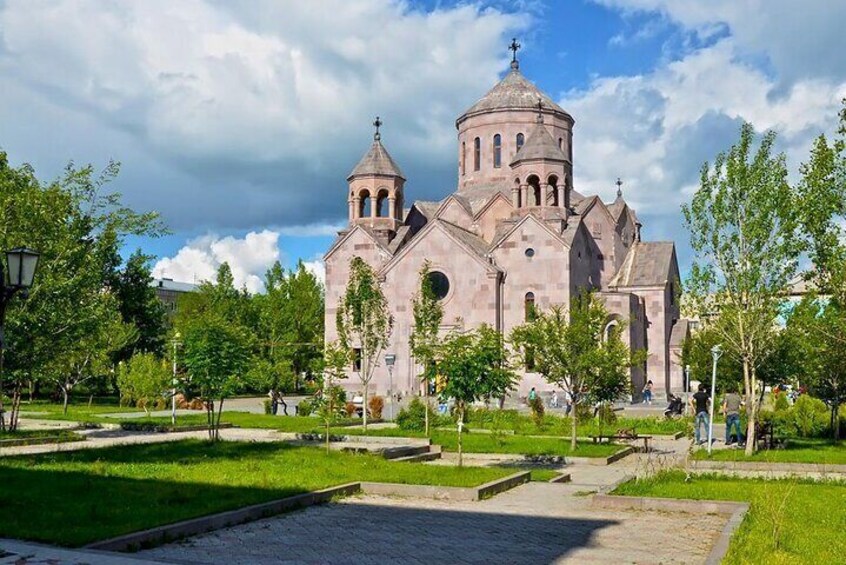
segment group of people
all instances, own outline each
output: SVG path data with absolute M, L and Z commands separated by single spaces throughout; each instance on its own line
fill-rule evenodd
M 745 438 L 741 428 L 740 419 L 741 409 L 745 404 L 743 397 L 737 392 L 737 388 L 732 386 L 724 396 L 721 408 L 725 418 L 725 444 L 730 446 L 735 438 L 737 444 L 742 446 L 745 442 Z M 700 384 L 697 392 L 692 395 L 690 402 L 695 415 L 694 425 L 695 429 L 695 442 L 700 445 L 706 442 L 710 423 L 711 396 L 705 384 Z M 704 439 L 700 430 L 705 427 Z

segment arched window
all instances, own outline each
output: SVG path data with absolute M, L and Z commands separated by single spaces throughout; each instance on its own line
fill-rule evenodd
M 388 217 L 388 191 L 382 190 L 378 192 L 376 204 L 376 217 Z
M 493 164 L 494 168 L 501 168 L 501 134 L 495 134 L 493 140 Z
M 481 149 L 480 138 L 476 137 L 474 140 L 474 171 L 480 171 L 480 164 L 481 158 L 480 151 Z
M 518 152 L 521 149 L 524 144 L 524 139 L 525 141 L 524 134 L 522 133 L 518 133 L 516 137 L 516 147 Z
M 540 185 L 540 181 L 538 177 L 533 175 L 526 180 L 529 187 L 528 206 L 542 206 L 542 193 Z
M 558 141 L 558 147 L 563 150 L 563 138 L 559 138 Z
M 461 146 L 460 165 L 460 174 L 463 176 L 465 173 L 466 159 L 466 143 L 462 142 Z
M 620 330 L 618 321 L 614 319 L 610 320 L 605 327 L 603 334 L 603 342 L 607 342 Z
M 552 194 L 553 206 L 557 207 L 560 206 L 559 200 L 558 179 L 556 176 L 550 176 L 548 180 L 549 189 Z
M 371 204 L 370 194 L 368 190 L 362 190 L 359 194 L 359 201 L 358 218 L 365 218 L 370 216 L 370 212 Z
M 524 321 L 530 322 L 534 320 L 536 316 L 535 300 L 535 296 L 533 292 L 529 292 L 525 294 L 524 303 Z

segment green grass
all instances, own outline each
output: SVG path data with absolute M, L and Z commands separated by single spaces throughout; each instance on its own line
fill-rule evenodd
M 50 403 L 42 401 L 22 402 L 20 409 L 23 417 L 48 420 L 58 420 L 84 422 L 114 422 L 114 419 L 102 418 L 103 414 L 127 412 L 138 412 L 144 410 L 133 407 L 122 407 L 116 404 L 95 404 L 79 403 L 69 404 L 67 414 L 63 413 L 63 404 Z
M 713 450 L 710 459 L 706 450 L 699 450 L 694 453 L 694 458 L 700 460 L 733 461 L 767 462 L 774 463 L 812 463 L 833 465 L 837 464 L 846 465 L 846 440 L 836 443 L 829 440 L 797 439 L 789 439 L 783 449 L 761 450 L 749 457 L 745 456 L 743 449 L 727 449 Z
M 571 437 L 571 418 L 547 414 L 538 427 L 529 415 L 515 410 L 476 410 L 470 414 L 469 428 L 496 429 L 522 435 L 547 435 L 565 437 Z M 655 417 L 633 418 L 619 417 L 616 421 L 600 426 L 596 419 L 581 423 L 577 426 L 577 436 L 582 437 L 612 433 L 619 429 L 634 429 L 640 435 L 671 435 L 678 432 L 687 433 L 692 429 L 692 419 L 668 419 Z
M 18 440 L 24 442 L 35 442 L 47 438 L 58 438 L 57 442 L 79 441 L 85 438 L 74 431 L 63 429 L 39 429 L 37 430 L 18 430 L 14 432 L 4 431 L 0 431 L 0 448 L 7 444 L 2 443 L 6 440 Z
M 293 447 L 280 444 L 226 442 L 211 444 L 199 441 L 183 441 L 174 443 L 126 446 L 52 454 L 0 458 L 2 485 L 0 492 L 0 536 L 72 546 L 76 546 L 147 528 L 354 481 L 372 481 L 449 486 L 475 486 L 514 473 L 515 469 L 467 467 L 463 468 L 386 461 L 378 456 L 333 452 L 328 454 L 320 448 Z
M 546 469 L 531 469 L 531 481 L 543 482 L 547 482 L 556 477 L 562 474 L 557 471 Z
M 750 511 L 732 539 L 729 552 L 723 563 L 759 563 L 778 564 L 811 563 L 843 563 L 846 552 L 846 484 L 790 480 L 771 481 L 710 476 L 694 476 L 687 482 L 683 471 L 661 473 L 652 479 L 624 483 L 615 490 L 613 494 L 673 498 L 750 501 Z
M 578 442 L 576 452 L 570 451 L 570 439 L 553 437 L 545 438 L 529 437 L 514 435 L 497 437 L 491 434 L 477 433 L 469 433 L 462 436 L 463 449 L 464 453 L 493 453 L 527 455 L 568 455 L 584 457 L 608 457 L 621 449 L 621 445 L 595 444 L 591 442 Z M 441 445 L 445 451 L 457 451 L 458 438 L 455 432 L 434 431 L 431 435 L 433 443 Z

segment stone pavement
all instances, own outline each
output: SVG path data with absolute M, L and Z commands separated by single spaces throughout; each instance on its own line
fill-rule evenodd
M 82 550 L 73 550 L 14 540 L 0 539 L 0 565 L 141 565 L 151 565 L 156 562 L 135 556 L 105 552 Z
M 593 509 L 589 493 L 610 490 L 617 482 L 672 464 L 686 453 L 687 441 L 658 440 L 656 448 L 663 453 L 633 455 L 612 466 L 572 465 L 565 467 L 572 477 L 571 484 L 529 483 L 484 501 L 474 502 L 441 501 L 363 495 L 260 521 L 220 530 L 139 553 L 141 557 L 183 563 L 454 563 L 703 563 L 726 522 L 727 516 Z

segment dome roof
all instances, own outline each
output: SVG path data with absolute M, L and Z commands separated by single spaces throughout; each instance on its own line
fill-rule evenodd
M 526 78 L 514 67 L 510 72 L 495 86 L 469 109 L 458 119 L 459 123 L 467 118 L 481 113 L 510 110 L 524 110 L 537 111 L 539 98 L 542 102 L 544 113 L 561 114 L 570 117 L 564 110 Z
M 405 179 L 403 173 L 382 144 L 378 136 L 374 141 L 369 150 L 352 171 L 348 177 L 348 181 L 357 176 L 377 175 L 380 176 L 396 176 Z

